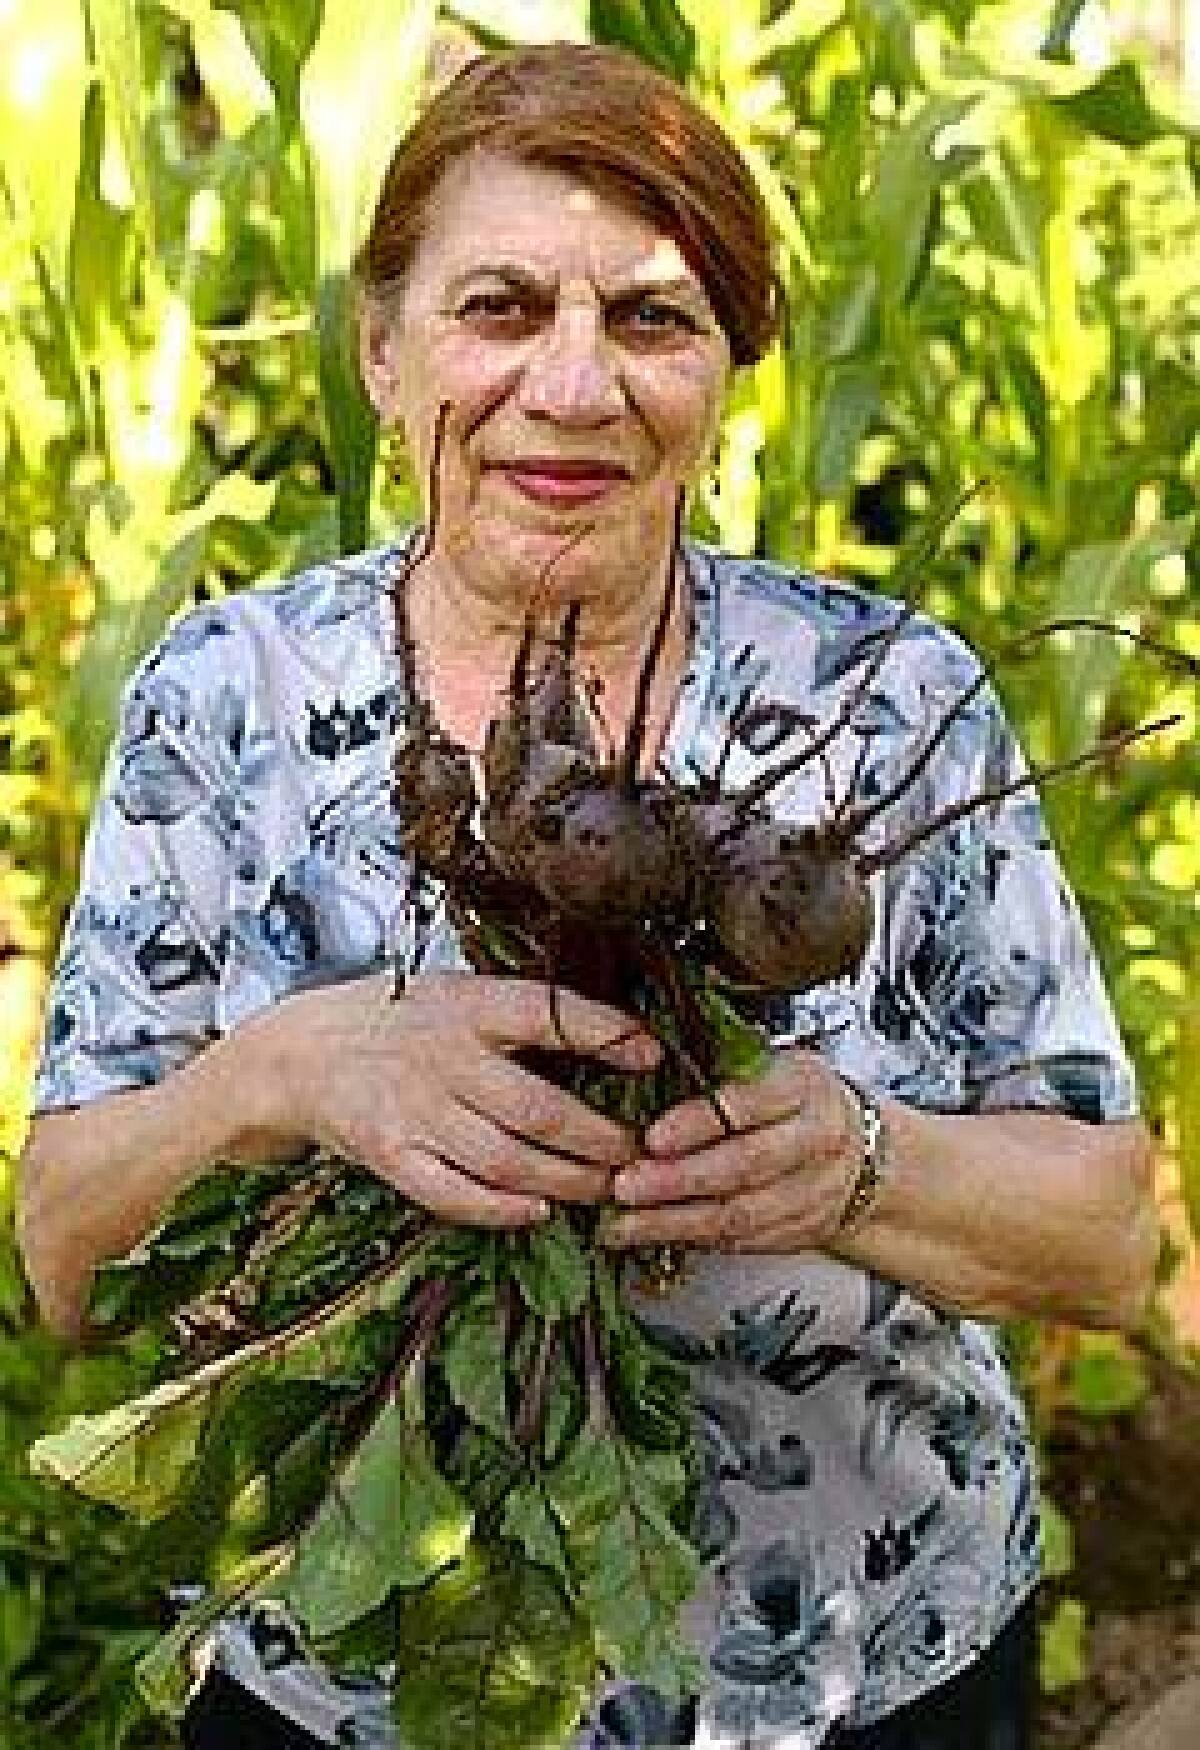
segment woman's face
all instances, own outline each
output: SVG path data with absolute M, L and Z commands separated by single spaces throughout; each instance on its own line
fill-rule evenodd
M 535 593 L 547 608 L 578 598 L 595 627 L 635 605 L 666 562 L 677 494 L 705 466 L 715 440 L 729 364 L 728 344 L 700 281 L 672 240 L 645 217 L 594 194 L 564 173 L 481 152 L 452 164 L 435 196 L 428 224 L 402 293 L 388 316 L 374 310 L 363 323 L 362 354 L 365 379 L 384 424 L 400 424 L 421 479 L 427 479 L 439 407 L 449 404 L 439 471 L 438 549 L 472 591 L 518 622 Z

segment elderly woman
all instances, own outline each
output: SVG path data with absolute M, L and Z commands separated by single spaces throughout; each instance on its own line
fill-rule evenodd
M 853 1745 L 861 1750 L 1010 1750 L 1029 1743 L 1038 1521 L 1031 1442 L 988 1320 L 1023 1314 L 1122 1325 L 1142 1307 L 1156 1250 L 1150 1157 L 1127 1062 L 1076 910 L 1028 795 L 962 820 L 874 879 L 875 928 L 861 972 L 781 1004 L 768 1074 L 721 1091 L 736 1131 L 725 1135 L 704 1098 L 678 1105 L 641 1141 L 514 1061 L 521 1047 L 556 1043 L 548 987 L 472 974 L 446 917 L 410 918 L 389 783 L 412 674 L 445 733 L 476 750 L 502 700 L 528 614 L 549 641 L 572 603 L 599 731 L 621 742 L 671 563 L 679 586 L 647 705 L 646 769 L 712 770 L 745 687 L 809 720 L 832 718 L 895 606 L 856 589 L 672 539 L 676 506 L 709 460 L 731 371 L 761 357 L 777 325 L 770 238 L 753 179 L 720 129 L 667 80 L 614 50 L 561 45 L 483 56 L 441 91 L 395 156 L 362 258 L 362 372 L 383 424 L 401 428 L 422 479 L 436 458 L 435 537 L 405 583 L 410 666 L 399 660 L 392 589 L 420 534 L 186 615 L 134 674 L 55 976 L 23 1182 L 24 1252 L 46 1318 L 63 1333 L 78 1330 L 93 1266 L 133 1245 L 179 1191 L 219 1161 L 289 1157 L 314 1142 L 360 1161 L 446 1220 L 510 1230 L 542 1219 L 552 1201 L 604 1205 L 610 1246 L 680 1242 L 692 1250 L 686 1275 L 652 1310 L 692 1350 L 695 1402 L 710 1474 L 696 1535 L 708 1559 L 684 1626 L 706 1663 L 707 1683 L 680 1708 L 633 1684 L 601 1684 L 581 1744 Z M 979 667 L 958 639 L 916 616 L 882 663 L 856 726 L 871 735 L 840 734 L 829 749 L 832 782 L 887 788 Z M 310 1672 L 310 1736 L 295 1727 L 296 1667 L 272 1672 L 233 1622 L 193 1715 L 193 1743 L 389 1742 L 378 1706 Z M 889 835 L 1021 768 L 996 698 L 985 687 L 885 824 Z M 610 1008 L 563 992 L 561 1023 L 580 1048 L 643 1063 L 648 1045 Z M 812 819 L 825 795 L 805 768 L 773 798 L 778 811 Z M 751 734 L 734 741 L 727 777 L 739 785 L 769 762 Z M 229 1724 L 233 1674 L 257 1723 Z M 388 1003 L 397 954 L 421 973 Z

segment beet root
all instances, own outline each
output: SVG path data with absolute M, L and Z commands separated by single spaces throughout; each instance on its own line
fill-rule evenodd
M 525 784 L 500 808 L 485 812 L 483 833 L 489 850 L 506 874 L 526 884 L 560 915 L 586 923 L 628 923 L 684 915 L 691 885 L 677 801 L 663 789 L 648 789 L 630 798 L 614 787 L 606 773 L 584 770 L 557 788 Z
M 828 828 L 790 825 L 763 816 L 747 820 L 718 847 L 709 879 L 709 917 L 718 941 L 739 976 L 772 993 L 802 992 L 829 980 L 854 974 L 862 964 L 872 929 L 871 895 L 850 851 Z

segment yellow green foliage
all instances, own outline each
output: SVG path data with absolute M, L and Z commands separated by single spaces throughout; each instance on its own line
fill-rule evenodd
M 178 610 L 363 541 L 414 509 L 415 490 L 384 467 L 348 347 L 346 266 L 361 236 L 394 138 L 420 99 L 420 69 L 452 67 L 469 38 L 592 36 L 624 42 L 689 84 L 746 152 L 775 221 L 789 303 L 785 344 L 733 388 L 715 468 L 695 512 L 700 533 L 885 587 L 897 548 L 925 508 L 984 481 L 925 578 L 922 600 L 988 654 L 1021 627 L 1055 615 L 1104 614 L 1200 655 L 1195 499 L 1200 470 L 1200 141 L 1130 61 L 1098 71 L 1041 52 L 1055 22 L 1059 48 L 1077 9 L 1040 0 L 479 0 L 148 0 L 44 0 L 0 8 L 0 1165 L 20 1147 L 45 974 L 77 876 L 81 839 L 124 676 Z M 1061 758 L 1104 730 L 1177 709 L 1181 727 L 1049 798 L 1050 822 L 1093 929 L 1154 1121 L 1168 1142 L 1193 1220 L 1200 1218 L 1200 974 L 1196 944 L 1200 777 L 1195 690 L 1139 653 L 1080 636 L 999 673 L 999 684 L 1033 754 Z M 110 1578 L 88 1595 L 112 1633 L 83 1650 L 69 1639 L 68 1539 L 102 1552 L 83 1515 L 53 1524 L 38 1485 L 18 1474 L 0 1484 L 0 1741 L 134 1743 L 138 1727 L 104 1688 L 115 1649 L 136 1652 L 148 1606 Z M 8 1336 L 0 1448 L 15 1454 L 47 1416 L 92 1402 L 88 1368 L 32 1331 L 11 1239 L 0 1245 L 0 1313 Z

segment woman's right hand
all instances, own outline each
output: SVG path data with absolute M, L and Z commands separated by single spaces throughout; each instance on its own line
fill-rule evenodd
M 298 993 L 250 1020 L 249 1028 L 267 1036 L 268 1074 L 274 1074 L 275 1131 L 358 1162 L 448 1222 L 499 1228 L 520 1227 L 543 1217 L 548 1200 L 591 1204 L 610 1198 L 613 1174 L 635 1157 L 633 1133 L 511 1059 L 521 1048 L 570 1049 L 612 1067 L 643 1071 L 658 1060 L 659 1044 L 630 1016 L 566 990 L 557 992 L 557 1026 L 549 984 L 457 972 L 418 976 L 397 999 L 391 971 Z

